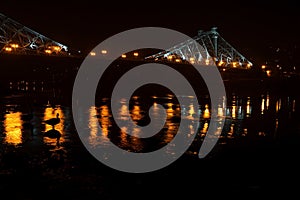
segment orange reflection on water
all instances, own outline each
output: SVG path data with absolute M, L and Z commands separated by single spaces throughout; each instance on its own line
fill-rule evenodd
M 266 109 L 270 108 L 269 107 L 270 102 L 270 98 L 268 94 L 267 93 L 266 102 Z
M 249 117 L 251 116 L 251 112 L 252 108 L 251 110 L 251 104 L 250 97 L 248 97 L 247 101 L 246 112 L 246 116 Z
M 140 106 L 136 105 L 134 105 L 132 110 L 131 113 L 132 120 L 136 121 L 141 120 L 143 116 L 142 117 Z
M 128 120 L 129 118 L 129 110 L 127 105 L 123 104 L 120 109 L 119 111 L 120 115 L 120 119 L 123 120 Z
M 153 104 L 153 108 L 152 106 L 153 110 L 153 114 L 155 117 L 159 117 L 160 115 L 159 111 L 160 109 L 159 104 L 155 102 Z
M 277 102 L 276 100 L 276 114 L 281 108 L 281 100 L 280 98 Z
M 261 106 L 261 114 L 264 114 L 265 106 L 265 99 L 262 99 Z
M 221 105 L 218 105 L 218 113 L 217 114 L 219 117 L 223 117 L 224 115 L 224 107 L 221 107 Z
M 172 117 L 174 114 L 173 105 L 174 104 L 170 102 L 168 103 L 167 104 L 168 107 L 166 113 L 167 111 L 167 116 L 170 117 Z
M 64 132 L 64 114 L 61 108 L 59 107 L 55 108 L 49 107 L 47 107 L 44 112 L 44 117 L 43 119 L 44 121 L 52 118 L 56 118 L 56 114 L 58 113 L 59 115 L 60 121 L 61 122 L 54 126 L 55 130 L 59 131 L 63 136 Z M 48 138 L 49 137 L 44 137 L 44 142 L 47 143 L 52 144 L 56 144 L 56 139 Z M 47 124 L 45 124 L 45 129 L 44 131 L 46 132 L 52 129 L 52 126 Z M 64 138 L 62 137 L 61 136 L 59 142 L 64 142 Z
M 170 121 L 166 121 L 166 125 L 167 129 L 164 133 L 163 138 L 164 143 L 168 143 L 171 142 L 171 141 L 174 137 L 176 134 L 178 130 L 178 124 L 174 123 L 173 123 Z
M 90 130 L 89 143 L 93 145 L 93 146 L 96 145 L 98 129 L 98 120 L 96 116 L 97 116 L 97 111 L 94 106 L 90 108 L 89 113 L 89 128 Z
M 188 118 L 190 119 L 194 119 L 195 111 L 194 106 L 195 105 L 191 104 L 189 106 L 189 112 L 188 110 L 189 115 Z
M 209 125 L 208 121 L 205 121 L 205 122 L 201 131 L 201 137 L 204 137 L 206 134 L 208 130 Z
M 22 143 L 22 125 L 23 121 L 21 119 L 22 112 L 16 112 L 14 113 L 9 113 L 5 114 L 4 124 L 6 136 L 4 140 L 5 140 L 5 142 L 10 144 L 17 145 L 21 143 Z
M 235 125 L 233 122 L 230 127 L 230 130 L 227 134 L 227 138 L 233 138 L 234 131 L 234 127 Z
M 109 128 L 111 125 L 111 123 L 109 117 L 110 117 L 110 113 L 109 109 L 107 105 L 104 105 L 100 107 L 100 119 L 102 132 L 103 136 L 107 136 L 109 132 Z M 94 126 L 97 125 L 94 123 L 98 123 L 98 120 L 93 120 Z M 94 109 L 95 111 L 97 110 L 95 109 Z
M 127 144 L 128 143 L 127 138 L 128 135 L 127 134 L 128 128 L 126 127 L 120 127 L 121 129 L 120 136 L 122 144 Z
M 107 137 L 109 132 L 109 128 L 111 125 L 110 119 L 109 118 L 110 114 L 108 106 L 104 105 L 100 107 L 100 116 L 98 121 L 97 115 L 97 111 L 95 106 L 92 106 L 89 110 L 89 130 L 90 128 L 89 142 L 92 146 L 96 146 L 99 144 L 107 143 L 109 140 Z M 99 124 L 98 126 L 100 120 L 101 131 L 98 130 Z
M 232 118 L 235 119 L 236 119 L 236 105 L 233 105 L 232 108 Z
M 210 118 L 210 113 L 209 108 L 207 103 L 205 106 L 205 109 L 203 114 L 203 118 L 206 118 L 204 119 Z

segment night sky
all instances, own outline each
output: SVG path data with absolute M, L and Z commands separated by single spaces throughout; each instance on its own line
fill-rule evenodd
M 195 1 L 134 1 L 130 4 L 129 1 L 74 1 L 51 0 L 47 1 L 25 1 L 8 0 L 1 1 L 0 12 L 30 28 L 52 39 L 68 46 L 72 49 L 77 49 L 83 51 L 89 51 L 99 43 L 109 37 L 120 32 L 133 28 L 148 26 L 152 26 L 168 28 L 179 31 L 192 37 L 196 36 L 198 29 L 206 31 L 215 26 L 218 27 L 218 31 L 224 39 L 234 47 L 247 58 L 255 63 L 260 64 L 272 58 L 280 52 L 281 55 L 289 60 L 289 64 L 295 65 L 300 63 L 296 59 L 299 54 L 299 50 L 300 44 L 299 40 L 300 30 L 298 26 L 300 20 L 298 8 L 296 5 L 296 1 L 286 0 L 279 3 L 271 1 L 222 1 L 221 3 L 217 1 L 203 1 L 199 0 Z

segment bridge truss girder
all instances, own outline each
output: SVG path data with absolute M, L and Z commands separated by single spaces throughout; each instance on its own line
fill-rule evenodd
M 164 60 L 174 62 L 189 62 L 193 64 L 202 64 L 209 65 L 213 62 L 220 67 L 246 68 L 251 68 L 252 63 L 247 59 L 232 46 L 222 38 L 215 28 L 213 28 L 209 31 L 205 32 L 199 31 L 197 36 L 192 39 L 188 40 L 166 50 L 150 56 L 149 56 L 144 59 Z
M 57 56 L 64 55 L 62 56 L 68 55 L 68 47 L 49 38 L 32 30 L 31 29 L 0 13 L 0 53 L 9 53 L 24 54 L 28 54 L 59 55 Z

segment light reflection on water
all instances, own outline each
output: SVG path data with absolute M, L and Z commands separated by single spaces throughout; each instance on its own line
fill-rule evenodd
M 221 124 L 216 130 L 215 135 L 219 135 L 221 132 L 219 144 L 226 144 L 231 140 L 237 138 L 245 137 L 251 134 L 250 138 L 258 136 L 260 137 L 267 136 L 274 133 L 278 129 L 279 123 L 279 119 L 276 115 L 280 109 L 282 100 L 281 97 L 272 97 L 267 93 L 266 95 L 241 97 L 234 94 L 230 97 L 226 108 L 224 101 L 219 103 L 217 113 L 218 119 L 225 118 L 225 127 L 221 131 Z M 134 127 L 128 126 L 127 121 L 130 117 L 134 121 L 144 120 L 143 119 L 148 111 L 142 109 L 138 104 L 132 106 L 132 110 L 128 114 L 128 106 L 123 101 L 117 118 L 124 121 L 124 126 L 120 127 L 119 138 L 117 142 L 120 147 L 126 149 L 129 145 L 133 151 L 140 151 L 143 149 L 144 141 L 139 136 L 141 129 L 135 126 Z M 101 107 L 99 122 L 95 117 L 97 113 L 95 108 L 90 110 L 90 145 L 102 145 L 108 141 L 112 132 L 108 127 L 114 126 L 111 120 L 112 115 L 107 105 Z M 153 105 L 154 109 L 153 117 L 160 118 L 159 114 L 163 108 L 168 116 L 164 129 L 163 128 L 164 133 L 160 138 L 163 142 L 168 143 L 173 139 L 177 132 L 179 121 L 174 120 L 174 116 L 178 116 L 180 114 L 179 105 L 175 105 L 171 102 L 165 102 L 163 107 L 159 107 L 157 102 L 155 101 Z M 209 104 L 205 104 L 198 109 L 194 108 L 193 105 L 184 105 L 182 112 L 185 120 L 194 120 L 193 116 L 197 112 L 201 114 L 200 127 L 195 140 L 201 142 L 206 135 L 210 122 L 211 112 Z M 289 106 L 292 113 L 296 111 L 296 99 L 289 100 L 291 105 L 286 105 L 287 110 Z M 187 135 L 189 136 L 194 135 L 192 122 L 190 126 L 187 129 Z M 95 125 L 91 125 L 100 123 L 102 127 L 102 136 L 99 136 L 99 131 Z M 272 118 L 267 118 L 271 111 Z M 159 100 L 158 96 L 152 99 Z M 132 137 L 127 134 L 125 134 L 131 132 Z M 266 126 L 264 121 L 268 121 Z
M 204 103 L 197 108 L 192 105 L 183 105 L 181 111 L 179 106 L 172 101 L 173 96 L 169 95 L 163 101 L 157 96 L 153 96 L 153 112 L 151 116 L 157 119 L 164 120 L 160 114 L 163 109 L 166 113 L 167 117 L 162 133 L 152 141 L 147 141 L 139 137 L 142 129 L 138 126 L 128 126 L 127 122 L 130 118 L 137 123 L 144 120 L 148 116 L 147 110 L 143 110 L 142 102 L 139 102 L 139 97 L 135 97 L 135 103 L 128 112 L 129 107 L 125 104 L 126 100 L 120 100 L 120 109 L 117 118 L 124 122 L 124 126 L 117 128 L 112 119 L 112 115 L 108 104 L 105 103 L 98 107 L 91 107 L 88 112 L 89 116 L 89 136 L 88 141 L 93 146 L 102 145 L 111 145 L 110 141 L 112 141 L 120 147 L 130 151 L 139 152 L 143 151 L 152 145 L 163 145 L 168 143 L 173 139 L 177 132 L 180 121 L 180 112 L 184 115 L 183 119 L 193 121 L 196 113 L 200 113 L 200 126 L 197 133 L 193 132 L 193 126 L 196 124 L 190 123 L 186 130 L 187 137 L 197 134 L 194 141 L 198 142 L 196 146 L 200 145 L 206 135 L 210 123 L 211 111 L 210 104 Z M 219 144 L 224 145 L 235 139 L 242 138 L 258 139 L 265 137 L 270 137 L 274 139 L 278 137 L 278 131 L 281 135 L 283 130 L 287 128 L 288 120 L 294 117 L 298 110 L 298 104 L 299 98 L 291 96 L 278 96 L 265 93 L 265 94 L 249 96 L 241 96 L 233 94 L 228 97 L 226 108 L 224 98 L 218 103 L 217 117 L 226 119 L 223 130 L 218 126 L 216 130 L 216 135 L 222 131 L 220 137 Z M 1 128 L 0 141 L 2 144 L 19 147 L 25 144 L 28 140 L 38 137 L 42 138 L 42 144 L 51 146 L 53 151 L 62 149 L 68 152 L 70 147 L 65 145 L 70 143 L 70 134 L 75 133 L 69 131 L 74 129 L 70 128 L 72 119 L 70 112 L 71 108 L 67 106 L 63 107 L 58 105 L 48 105 L 38 106 L 33 113 L 22 109 L 22 103 L 14 105 L 8 104 L 2 105 L 1 114 L 2 123 L 0 124 Z M 61 120 L 59 124 L 55 125 L 55 129 L 62 134 L 59 140 L 59 146 L 56 139 L 45 137 L 42 134 L 52 129 L 52 126 L 41 123 L 45 120 L 56 117 L 56 113 L 59 113 Z M 25 119 L 26 115 L 33 115 L 31 119 Z M 196 154 L 197 149 L 194 149 L 191 153 Z M 101 126 L 100 132 L 98 124 Z M 158 105 L 162 102 L 162 106 Z M 128 135 L 129 131 L 132 135 Z
M 4 117 L 4 124 L 6 136 L 4 140 L 5 143 L 11 144 L 16 146 L 17 145 L 22 143 L 22 126 L 23 122 L 21 119 L 22 112 L 10 112 L 8 113 L 6 113 Z
M 44 105 L 36 107 L 32 105 L 27 107 L 26 102 L 24 105 L 20 104 L 13 104 L 1 105 L 1 108 L 6 108 L 0 113 L 0 118 L 4 120 L 0 124 L 0 137 L 1 151 L 6 152 L 3 154 L 0 153 L 0 161 L 1 159 L 1 155 L 5 155 L 9 151 L 13 149 L 27 149 L 26 151 L 38 152 L 41 157 L 45 149 L 49 150 L 51 159 L 60 159 L 69 150 L 65 145 L 70 142 L 69 136 L 71 132 L 71 119 L 69 107 L 62 107 L 58 105 L 54 106 Z M 44 123 L 43 121 L 52 118 L 56 117 L 56 113 L 59 113 L 60 121 L 52 130 L 52 126 Z M 46 133 L 52 133 L 50 132 L 60 133 L 61 135 L 58 139 L 46 135 Z M 27 108 L 31 106 L 31 110 Z M 15 98 L 20 98 L 19 96 Z
M 108 144 L 109 140 L 107 137 L 109 132 L 109 128 L 111 125 L 109 110 L 107 105 L 104 105 L 100 107 L 99 111 L 100 113 L 98 117 L 98 115 L 97 108 L 94 106 L 90 108 L 89 113 L 89 130 L 90 128 L 89 142 L 92 146 L 96 146 L 100 144 Z M 99 120 L 101 123 L 101 131 L 99 130 L 98 129 Z

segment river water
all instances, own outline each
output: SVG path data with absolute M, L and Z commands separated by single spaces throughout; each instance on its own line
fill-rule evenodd
M 41 81 L 23 80 L 9 81 L 9 92 L 0 97 L 0 195 L 24 199 L 65 197 L 71 199 L 95 198 L 102 199 L 116 199 L 144 197 L 162 197 L 171 198 L 181 194 L 188 198 L 195 198 L 209 195 L 213 196 L 219 194 L 223 197 L 239 196 L 238 197 L 262 195 L 275 196 L 280 193 L 288 195 L 296 193 L 298 187 L 299 169 L 298 159 L 300 150 L 300 95 L 296 92 L 286 92 L 287 88 L 278 91 L 271 88 L 252 88 L 248 91 L 242 92 L 231 90 L 227 94 L 227 101 L 219 104 L 218 115 L 225 117 L 225 124 L 218 142 L 210 154 L 203 159 L 198 159 L 198 151 L 209 127 L 211 110 L 208 96 L 203 96 L 198 109 L 190 105 L 182 105 L 185 109 L 180 111 L 174 96 L 167 93 L 163 95 L 147 97 L 149 101 L 153 106 L 154 116 L 160 119 L 160 111 L 165 110 L 167 117 L 165 127 L 157 137 L 150 141 L 145 141 L 139 138 L 140 128 L 133 126 L 127 126 L 116 128 L 110 110 L 110 99 L 104 98 L 97 99 L 97 104 L 86 111 L 89 121 L 87 133 L 90 146 L 105 145 L 111 145 L 110 140 L 116 145 L 125 150 L 138 153 L 151 151 L 157 149 L 170 142 L 176 134 L 179 123 L 176 117 L 182 112 L 186 120 L 195 121 L 194 117 L 196 113 L 200 114 L 199 127 L 197 132 L 187 130 L 187 134 L 196 136 L 190 147 L 178 160 L 166 167 L 156 171 L 143 174 L 126 173 L 108 167 L 97 160 L 87 151 L 80 139 L 74 125 L 70 97 L 70 90 L 66 91 L 58 86 Z M 117 118 L 126 122 L 130 117 L 139 124 L 147 123 L 147 111 L 143 105 L 145 99 L 138 95 L 132 97 L 133 101 L 129 107 L 124 99 L 120 99 L 120 108 Z M 51 138 L 47 133 L 54 131 L 52 126 L 43 122 L 48 119 L 55 118 L 59 112 L 60 122 L 53 127 L 60 137 Z M 129 136 L 125 133 L 130 131 L 133 136 Z M 102 131 L 98 130 L 100 122 Z M 130 113 L 126 112 L 130 106 Z

